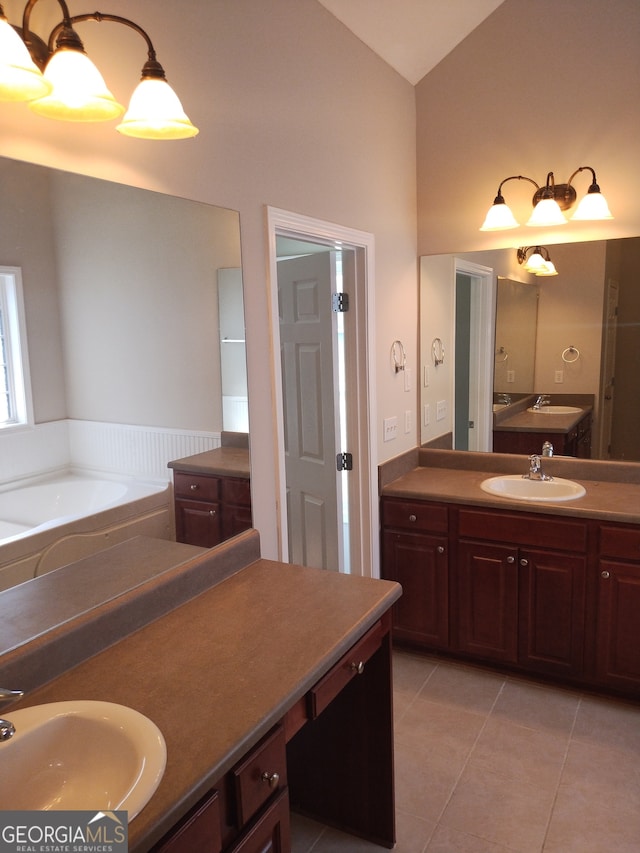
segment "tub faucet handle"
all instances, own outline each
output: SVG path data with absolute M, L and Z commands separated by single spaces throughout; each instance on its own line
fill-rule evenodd
M 0 687 L 0 706 L 16 701 L 24 695 L 23 691 L 19 690 L 12 690 Z

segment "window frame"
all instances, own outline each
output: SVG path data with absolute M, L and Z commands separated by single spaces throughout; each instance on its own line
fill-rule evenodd
M 33 426 L 34 422 L 27 339 L 23 292 L 22 271 L 20 267 L 0 265 L 0 305 L 4 322 L 4 333 L 7 364 L 7 373 L 6 390 L 9 396 L 9 410 L 14 413 L 11 419 L 0 422 L 0 431 L 11 431 Z

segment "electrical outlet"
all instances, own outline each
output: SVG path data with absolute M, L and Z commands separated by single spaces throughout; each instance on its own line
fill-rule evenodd
M 404 419 L 405 423 L 405 433 L 410 433 L 412 428 L 412 414 L 411 410 L 406 410 Z
M 508 383 L 513 383 L 515 380 L 515 370 L 510 369 L 512 370 L 507 370 L 506 377 L 507 384 Z
M 404 391 L 407 392 L 411 391 L 412 387 L 412 373 L 411 368 L 405 367 L 404 374 Z
M 563 370 L 561 369 L 555 371 L 555 375 L 554 382 L 558 384 L 563 383 L 564 379 L 563 378 Z
M 385 418 L 383 422 L 383 439 L 385 442 L 393 440 L 397 438 L 398 430 L 398 418 L 396 417 Z
M 446 417 L 447 411 L 447 405 L 446 401 L 442 400 L 441 401 L 437 401 L 436 406 L 436 420 L 438 421 L 442 420 Z

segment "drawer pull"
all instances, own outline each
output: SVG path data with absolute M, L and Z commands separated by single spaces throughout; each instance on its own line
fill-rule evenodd
M 213 517 L 216 515 L 216 510 L 212 510 L 214 509 L 210 510 L 209 511 L 209 515 Z
M 363 674 L 365 666 L 364 661 L 355 662 L 355 661 L 351 663 L 351 669 L 359 675 Z
M 409 521 L 415 523 L 417 520 L 417 516 L 414 514 L 410 514 L 409 517 Z
M 439 554 L 443 554 L 445 551 L 445 550 L 444 546 L 441 545 L 437 547 L 437 551 Z
M 196 491 L 200 488 L 199 484 L 195 483 L 190 485 L 190 490 L 192 491 Z
M 601 577 L 604 579 L 609 579 L 610 577 L 610 572 L 606 570 L 605 570 L 601 572 Z
M 270 789 L 274 789 L 277 788 L 280 780 L 280 776 L 278 772 L 270 773 L 266 771 L 262 773 L 261 778 L 263 781 L 267 782 Z

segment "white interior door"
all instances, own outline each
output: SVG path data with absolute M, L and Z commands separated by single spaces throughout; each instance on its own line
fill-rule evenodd
M 341 482 L 336 463 L 340 439 L 340 419 L 336 313 L 332 309 L 332 294 L 336 292 L 335 252 L 325 252 L 278 261 L 278 294 L 282 377 L 289 550 L 290 560 L 303 565 L 338 570 L 343 568 L 343 539 Z

